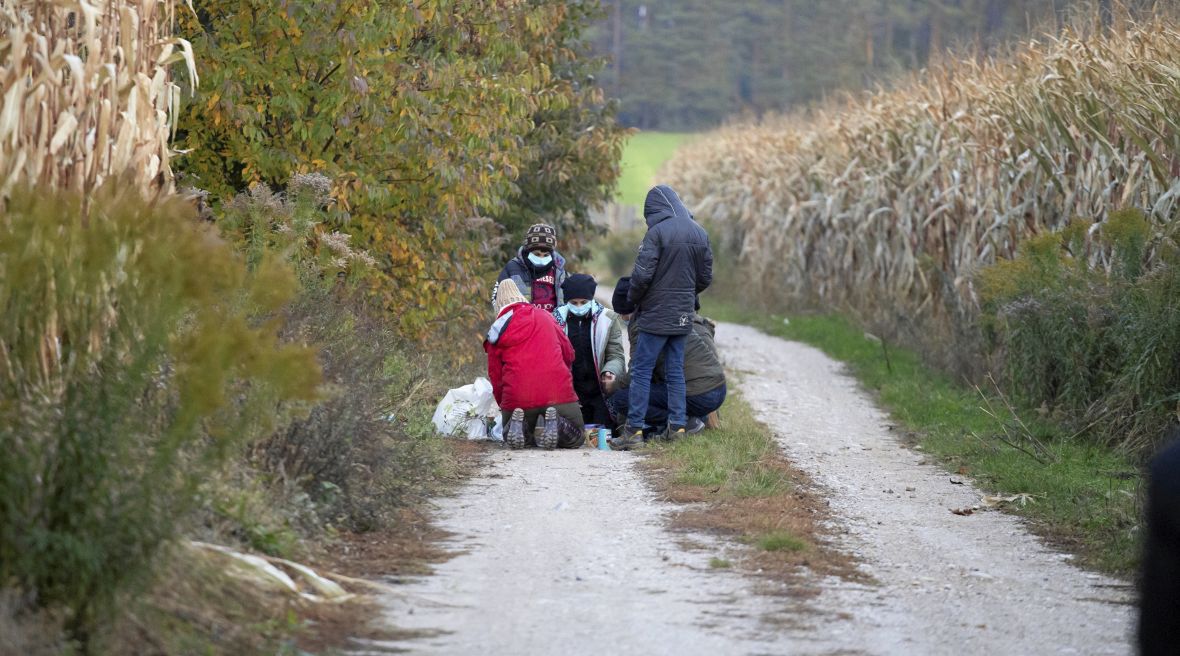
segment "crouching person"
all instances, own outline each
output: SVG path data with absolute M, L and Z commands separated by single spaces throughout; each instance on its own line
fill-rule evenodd
M 570 368 L 574 360 L 574 350 L 561 328 L 550 314 L 530 304 L 511 279 L 499 282 L 494 305 L 497 316 L 488 333 L 484 346 L 488 360 L 488 372 L 495 398 L 503 413 L 504 439 L 509 448 L 518 449 L 534 443 L 533 437 L 539 418 L 543 421 L 541 434 L 534 442 L 544 449 L 581 447 L 584 442 L 584 424 L 573 386 Z
M 694 313 L 692 321 L 692 329 L 685 341 L 684 360 L 684 373 L 686 384 L 686 433 L 697 433 L 705 427 L 706 417 L 721 408 L 727 396 L 726 376 L 715 347 L 715 322 Z M 645 423 L 653 428 L 665 425 L 669 419 L 668 387 L 663 374 L 663 362 L 659 359 L 654 370 L 648 409 L 645 415 Z M 630 407 L 629 376 L 622 376 L 618 382 L 618 390 L 609 396 L 608 405 L 615 416 L 626 416 Z M 616 313 L 621 319 L 628 320 L 635 307 L 627 298 L 628 278 L 621 278 L 617 284 L 612 302 Z M 638 447 L 643 443 L 633 436 L 623 436 L 612 444 L 617 448 L 628 449 Z M 637 329 L 629 322 L 628 331 L 633 348 L 638 338 Z
M 563 294 L 567 302 L 558 308 L 556 315 L 574 349 L 575 356 L 572 366 L 573 385 L 580 404 L 584 423 L 603 425 L 613 430 L 616 426 L 606 403 L 605 390 L 626 370 L 621 323 L 613 313 L 594 300 L 597 285 L 593 277 L 586 274 L 575 274 L 568 277 L 562 287 Z

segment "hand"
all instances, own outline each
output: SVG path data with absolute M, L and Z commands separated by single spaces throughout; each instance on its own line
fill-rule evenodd
M 604 394 L 608 396 L 614 393 L 614 392 L 617 387 L 617 383 L 615 374 L 608 372 L 603 372 L 600 377 Z

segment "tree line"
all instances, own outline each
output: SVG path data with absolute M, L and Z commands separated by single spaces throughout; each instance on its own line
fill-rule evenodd
M 604 0 L 607 15 L 596 24 L 593 36 L 594 51 L 611 60 L 602 80 L 607 93 L 621 100 L 620 121 L 640 129 L 693 130 L 716 125 L 735 114 L 760 114 L 803 106 L 837 92 L 872 87 L 907 71 L 919 69 L 948 49 L 989 54 L 1019 36 L 1060 30 L 1076 20 L 1114 22 L 1123 14 L 1140 15 L 1162 4 L 1146 0 L 888 0 L 737 0 L 721 3 L 704 0 Z

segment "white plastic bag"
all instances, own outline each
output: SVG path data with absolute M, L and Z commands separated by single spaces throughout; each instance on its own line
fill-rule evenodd
M 485 378 L 480 377 L 472 384 L 450 390 L 439 404 L 433 417 L 433 422 L 438 432 L 450 436 L 464 435 L 470 439 L 497 439 L 494 432 L 489 436 L 486 418 L 499 420 L 500 412 L 493 395 L 492 384 Z

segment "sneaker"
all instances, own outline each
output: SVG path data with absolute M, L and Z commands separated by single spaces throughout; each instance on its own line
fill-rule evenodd
M 548 407 L 544 414 L 544 422 L 541 434 L 537 441 L 539 447 L 545 449 L 550 450 L 555 449 L 558 443 L 559 436 L 558 425 L 558 417 L 556 408 Z
M 622 435 L 613 439 L 608 442 L 612 449 L 626 451 L 633 449 L 642 447 L 644 444 L 643 430 L 627 427 Z
M 677 426 L 669 425 L 665 433 L 660 437 L 661 441 L 671 442 L 684 437 L 687 435 L 686 428 L 682 426 Z
M 504 434 L 505 443 L 509 449 L 521 449 L 525 446 L 524 423 L 524 414 L 523 409 L 517 408 L 512 413 Z
M 685 429 L 686 434 L 696 434 L 702 431 L 705 427 L 705 423 L 701 418 L 695 417 L 690 417 L 687 422 Z

